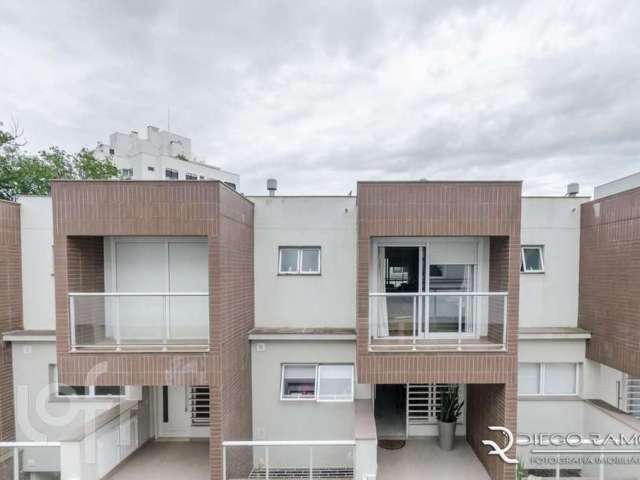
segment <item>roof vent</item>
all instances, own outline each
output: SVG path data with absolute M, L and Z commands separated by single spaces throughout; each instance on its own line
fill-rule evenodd
M 580 188 L 579 184 L 574 182 L 567 184 L 567 190 L 566 195 L 572 197 L 573 197 L 579 194 Z
M 267 189 L 269 193 L 269 196 L 274 196 L 277 190 L 277 180 L 273 178 L 269 178 L 268 180 L 267 178 Z

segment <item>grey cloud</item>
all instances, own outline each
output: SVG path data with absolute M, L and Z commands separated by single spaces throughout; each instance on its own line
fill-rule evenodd
M 241 173 L 244 192 L 262 193 L 267 176 L 278 176 L 282 193 L 342 194 L 355 188 L 357 179 L 390 178 L 524 178 L 527 193 L 561 193 L 565 182 L 578 180 L 588 187 L 637 170 L 640 147 L 640 92 L 636 87 L 640 79 L 640 5 L 633 1 L 559 3 L 551 1 L 431 2 L 397 1 L 354 2 L 261 0 L 225 2 L 95 1 L 17 2 L 0 5 L 0 62 L 8 71 L 0 79 L 0 120 L 19 119 L 34 150 L 55 144 L 70 149 L 91 145 L 116 130 L 139 129 L 148 123 L 166 127 L 167 109 L 171 109 L 172 129 L 191 137 L 195 152 L 210 162 Z

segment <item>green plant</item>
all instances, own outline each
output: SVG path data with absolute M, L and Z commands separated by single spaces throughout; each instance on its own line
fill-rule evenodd
M 441 408 L 438 414 L 438 420 L 445 423 L 451 423 L 457 421 L 461 414 L 464 403 L 465 402 L 460 400 L 459 391 L 459 385 L 448 385 L 440 394 L 440 400 Z
M 518 458 L 518 461 L 516 465 L 516 480 L 524 480 L 525 471 L 524 466 L 524 462 L 522 458 Z

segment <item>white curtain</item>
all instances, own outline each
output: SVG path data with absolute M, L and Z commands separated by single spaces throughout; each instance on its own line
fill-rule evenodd
M 473 324 L 475 297 L 466 297 L 465 303 L 466 307 L 464 313 L 466 318 L 465 325 L 465 332 L 473 332 Z M 461 290 L 467 292 L 473 291 L 474 287 L 474 265 L 466 264 L 464 270 L 464 278 Z
M 387 305 L 387 297 L 374 297 L 377 299 L 374 303 L 374 314 L 377 321 L 377 335 L 380 337 L 385 337 L 389 336 L 388 314 Z M 378 252 L 378 267 L 377 292 L 384 293 L 386 289 L 385 276 L 386 267 L 385 256 L 385 247 L 379 247 Z

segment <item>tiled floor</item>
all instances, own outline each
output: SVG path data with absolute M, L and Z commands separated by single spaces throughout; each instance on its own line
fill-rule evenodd
M 454 451 L 442 451 L 437 444 L 437 438 L 429 438 L 427 439 L 410 439 L 402 449 L 396 450 L 387 450 L 378 448 L 378 471 L 377 480 L 426 480 L 430 479 L 447 480 L 491 480 L 481 463 L 464 439 L 458 439 Z
M 194 480 L 206 480 L 210 479 L 209 466 L 209 442 L 150 442 L 134 453 L 106 477 L 110 480 L 173 480 L 183 479 Z

